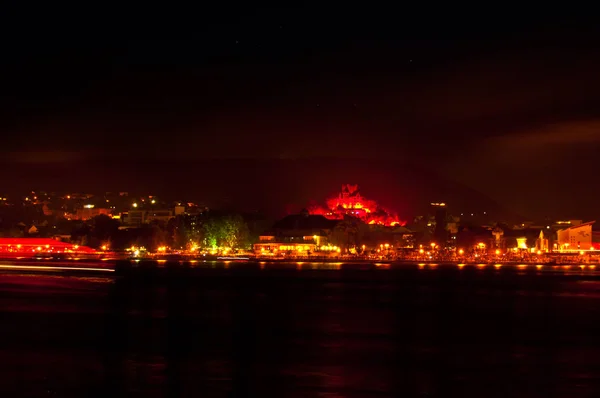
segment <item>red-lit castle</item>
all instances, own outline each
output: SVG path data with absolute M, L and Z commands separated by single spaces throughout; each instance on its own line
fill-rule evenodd
M 379 206 L 376 201 L 367 199 L 361 195 L 358 186 L 359 185 L 345 184 L 337 197 L 330 198 L 326 202 L 327 210 L 317 205 L 310 206 L 308 211 L 312 214 L 320 214 L 330 219 L 341 219 L 346 215 L 358 218 L 368 224 L 375 225 L 392 226 L 403 225 L 406 223 L 398 219 L 397 215 Z

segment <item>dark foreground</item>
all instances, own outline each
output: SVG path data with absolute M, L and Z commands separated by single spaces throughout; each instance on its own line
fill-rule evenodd
M 383 269 L 310 269 L 293 266 L 283 269 L 261 269 L 258 264 L 228 265 L 213 263 L 212 267 L 156 276 L 150 274 L 127 278 L 109 276 L 0 274 L 0 396 L 111 397 L 115 396 L 258 397 L 387 397 L 434 396 L 485 397 L 600 397 L 600 281 L 594 273 L 539 272 L 534 269 L 458 267 Z

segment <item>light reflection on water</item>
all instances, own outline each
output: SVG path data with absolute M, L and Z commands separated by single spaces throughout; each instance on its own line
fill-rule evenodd
M 401 264 L 373 263 L 371 268 L 344 263 L 299 263 L 303 272 L 294 272 L 299 262 L 239 264 L 233 261 L 228 271 L 224 263 L 202 264 L 207 276 L 173 286 L 161 279 L 154 284 L 122 284 L 114 279 L 44 276 L 8 276 L 0 281 L 0 302 L 8 326 L 0 330 L 0 352 L 5 360 L 0 367 L 0 396 L 9 396 L 88 396 L 110 382 L 122 395 L 147 396 L 355 396 L 359 397 L 430 396 L 482 397 L 491 395 L 540 397 L 559 396 L 600 396 L 599 379 L 593 372 L 599 366 L 600 349 L 597 343 L 597 320 L 600 315 L 600 281 L 594 281 L 591 265 L 553 266 L 532 265 L 520 271 L 519 264 L 486 264 Z M 255 272 L 242 281 L 230 276 L 250 265 Z M 4 389 L 16 385 L 20 394 Z M 367 272 L 329 272 L 347 269 Z M 118 336 L 106 345 L 107 335 Z M 490 386 L 501 389 L 490 394 Z M 97 396 L 117 396 L 109 392 Z M 112 285 L 126 288 L 111 290 Z M 106 318 L 100 311 L 112 313 Z M 570 271 L 575 277 L 564 278 Z M 179 387 L 185 394 L 176 394 Z
M 420 270 L 429 271 L 440 269 L 456 269 L 460 270 L 467 269 L 476 269 L 481 271 L 486 270 L 489 266 L 497 271 L 506 270 L 517 270 L 523 272 L 533 269 L 538 271 L 567 273 L 584 271 L 590 273 L 596 270 L 597 266 L 592 264 L 556 265 L 528 264 L 523 263 L 519 264 L 489 263 L 403 263 L 383 262 L 364 263 L 342 262 L 323 262 L 301 261 L 292 262 L 288 261 L 280 261 L 274 262 L 262 261 L 257 263 L 260 270 L 283 270 L 293 268 L 300 270 L 321 270 L 326 271 L 350 269 L 369 269 L 369 266 L 376 270 L 395 270 L 410 269 L 415 267 Z M 237 268 L 245 268 L 248 262 L 218 261 L 205 262 L 210 263 L 213 268 L 227 268 L 235 266 Z M 199 267 L 206 267 L 207 264 L 200 264 Z

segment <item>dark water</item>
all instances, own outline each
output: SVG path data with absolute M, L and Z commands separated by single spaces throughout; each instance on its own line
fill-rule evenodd
M 260 397 L 400 397 L 425 396 L 490 397 L 600 397 L 600 284 L 594 272 L 539 272 L 534 269 L 457 267 L 381 269 L 346 269 L 311 270 L 311 265 L 279 265 L 262 269 L 257 264 L 233 265 L 216 264 L 211 268 L 194 269 L 183 275 L 140 276 L 133 279 L 105 277 L 0 274 L 0 396 L 107 397 L 111 396 Z

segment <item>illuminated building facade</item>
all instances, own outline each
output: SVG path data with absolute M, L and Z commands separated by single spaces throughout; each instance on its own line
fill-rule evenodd
M 392 226 L 405 225 L 405 222 L 401 221 L 396 215 L 378 205 L 376 201 L 368 199 L 362 196 L 357 185 L 345 184 L 338 195 L 326 201 L 327 208 L 326 210 L 318 206 L 312 206 L 309 210 L 311 214 L 318 215 L 323 215 L 329 219 L 338 220 L 342 219 L 346 216 L 351 216 L 359 219 L 368 224 L 373 225 Z
M 311 215 L 306 209 L 299 214 L 289 215 L 275 223 L 271 229 L 260 236 L 258 243 L 254 244 L 254 250 L 256 254 L 265 256 L 272 255 L 305 256 L 319 254 L 325 254 L 337 251 L 338 248 L 330 245 L 329 238 L 338 221 L 329 219 L 321 215 Z
M 562 229 L 557 231 L 557 240 L 555 244 L 555 250 L 561 252 L 582 251 L 595 250 L 592 227 L 595 221 L 592 221 Z

